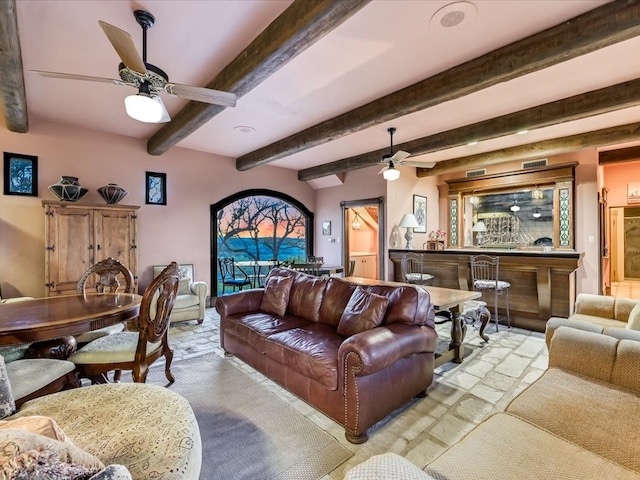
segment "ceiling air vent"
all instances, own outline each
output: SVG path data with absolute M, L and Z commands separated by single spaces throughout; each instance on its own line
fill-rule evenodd
M 476 170 L 468 171 L 466 173 L 466 177 L 468 178 L 481 176 L 486 175 L 486 169 L 478 169 L 480 170 Z
M 541 159 L 522 163 L 522 169 L 527 169 L 540 167 L 545 166 L 547 166 L 548 162 L 548 159 L 544 158 L 546 159 Z

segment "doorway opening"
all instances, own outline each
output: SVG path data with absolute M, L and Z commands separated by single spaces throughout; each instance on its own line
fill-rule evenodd
M 341 202 L 342 213 L 343 249 L 343 256 L 345 268 L 345 274 L 360 277 L 374 279 L 385 279 L 384 263 L 384 241 L 385 237 L 384 204 L 383 197 Z M 354 272 L 349 272 L 352 266 Z
M 614 296 L 620 296 L 628 298 L 640 298 L 640 207 L 613 207 L 609 211 L 610 253 L 610 261 L 609 270 L 611 290 L 610 294 Z

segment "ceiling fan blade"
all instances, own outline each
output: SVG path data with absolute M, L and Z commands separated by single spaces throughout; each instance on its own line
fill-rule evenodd
M 401 150 L 396 152 L 395 153 L 391 159 L 392 161 L 396 162 L 400 162 L 411 155 L 410 153 Z
M 110 83 L 118 85 L 128 85 L 119 79 L 115 79 L 82 75 L 54 72 L 35 70 L 30 70 L 44 77 L 76 80 L 97 82 L 106 83 Z
M 175 83 L 167 83 L 164 88 L 167 93 L 183 98 L 211 104 L 220 105 L 228 107 L 235 107 L 236 105 L 237 96 L 233 93 L 210 89 L 202 87 L 189 86 Z
M 401 163 L 403 164 L 401 165 L 411 167 L 428 168 L 432 168 L 434 167 L 436 163 L 434 162 L 427 162 L 409 161 L 405 161 Z
M 101 27 L 122 61 L 126 67 L 144 76 L 147 71 L 143 61 L 139 54 L 129 33 L 105 22 L 99 21 Z
M 384 167 L 377 173 L 380 174 L 381 174 L 389 168 L 388 165 Z

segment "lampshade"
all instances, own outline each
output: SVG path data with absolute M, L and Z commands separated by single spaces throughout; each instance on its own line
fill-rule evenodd
M 475 232 L 483 232 L 487 231 L 487 229 L 485 224 L 483 221 L 479 221 L 472 227 L 472 231 Z
M 142 91 L 137 94 L 125 97 L 125 106 L 127 114 L 131 117 L 139 121 L 149 123 L 158 123 L 171 121 L 160 97 L 147 94 Z
M 404 228 L 416 228 L 420 226 L 415 217 L 413 214 L 404 214 L 398 226 Z
M 514 203 L 515 204 L 511 206 L 510 209 L 513 212 L 518 212 L 520 210 L 520 206 L 518 206 L 518 205 Z
M 383 172 L 383 178 L 388 181 L 393 181 L 398 179 L 400 175 L 400 172 L 394 167 L 393 162 L 390 162 L 389 168 Z

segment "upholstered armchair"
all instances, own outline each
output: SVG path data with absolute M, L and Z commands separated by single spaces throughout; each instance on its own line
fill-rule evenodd
M 26 297 L 28 296 L 22 297 L 8 298 L 4 298 L 3 299 L 1 289 L 0 292 L 0 304 L 9 303 L 18 301 L 31 300 L 34 298 L 32 297 Z
M 171 323 L 192 320 L 197 320 L 200 325 L 204 320 L 206 304 L 207 286 L 206 282 L 195 281 L 193 264 L 180 264 L 180 282 L 178 288 L 178 292 L 171 316 Z M 155 278 L 167 265 L 159 265 L 153 267 L 153 277 Z

